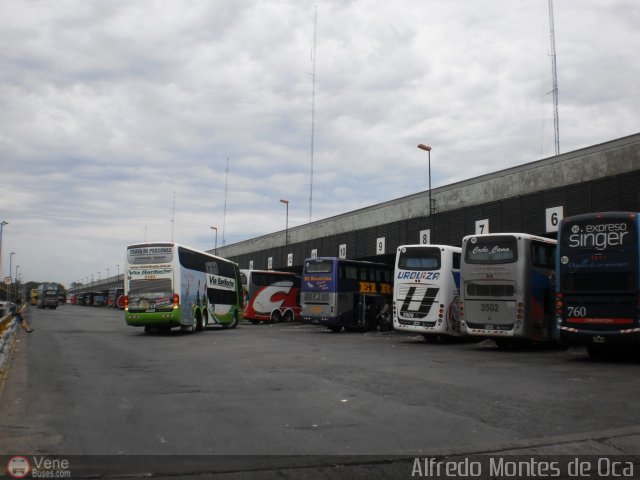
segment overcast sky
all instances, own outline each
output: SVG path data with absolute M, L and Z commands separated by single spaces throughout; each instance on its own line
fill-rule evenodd
M 217 225 L 219 246 L 285 229 L 286 209 L 279 199 L 289 199 L 289 227 L 309 223 L 312 138 L 314 133 L 312 221 L 428 189 L 426 153 L 416 148 L 419 143 L 431 144 L 432 183 L 435 187 L 554 155 L 554 145 L 548 0 L 315 0 L 121 0 L 1 0 L 0 11 L 0 220 L 5 220 L 0 275 L 8 276 L 10 255 L 23 281 L 86 282 L 121 272 L 127 243 L 174 240 L 200 249 L 213 249 Z M 559 96 L 560 150 L 565 152 L 640 132 L 640 3 L 636 0 L 555 0 L 554 5 Z M 314 52 L 314 14 L 318 20 Z

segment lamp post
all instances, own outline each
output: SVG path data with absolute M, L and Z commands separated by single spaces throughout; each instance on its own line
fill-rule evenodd
M 15 297 L 14 299 L 17 303 L 18 297 L 18 284 L 17 286 L 18 280 L 18 269 L 20 266 L 21 265 L 16 265 L 15 272 L 15 291 L 14 293 Z
M 1 276 L 2 269 L 1 271 L 2 260 L 2 237 L 3 227 L 9 223 L 3 220 L 0 223 L 0 276 Z
M 214 251 L 214 255 L 217 255 L 217 244 L 218 230 L 216 226 L 211 226 L 210 228 L 214 230 L 215 230 L 215 236 Z
M 289 201 L 286 199 L 280 199 L 280 203 L 282 203 L 286 205 L 286 218 L 285 237 L 285 245 L 289 244 L 288 243 L 288 219 Z
M 12 257 L 15 253 L 16 252 L 11 252 L 9 253 L 10 257 L 9 276 L 9 278 L 11 278 L 12 266 Z M 8 285 L 6 285 L 6 300 L 8 303 L 9 299 L 10 284 Z
M 430 153 L 432 149 L 431 146 L 420 144 L 416 147 L 427 152 L 428 158 L 428 172 L 429 194 L 429 216 L 431 216 L 434 212 L 431 193 L 431 178 L 430 157 Z

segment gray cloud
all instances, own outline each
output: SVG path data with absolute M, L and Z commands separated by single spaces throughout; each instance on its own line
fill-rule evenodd
M 212 224 L 219 226 L 219 244 L 228 243 L 284 229 L 283 197 L 290 199 L 290 227 L 308 222 L 311 127 L 313 20 L 317 3 L 314 181 L 313 218 L 318 219 L 427 189 L 425 154 L 414 147 L 420 142 L 432 145 L 433 187 L 553 155 L 553 126 L 547 2 L 405 0 L 399 3 L 369 0 L 302 2 L 290 0 L 256 1 L 32 1 L 6 0 L 0 6 L 0 218 L 8 220 L 3 245 L 2 276 L 8 272 L 8 251 L 14 251 L 24 280 L 69 282 L 116 271 L 128 242 L 174 239 L 198 248 L 213 248 Z M 555 3 L 562 152 L 639 132 L 638 62 L 640 6 L 631 1 L 567 0 Z M 223 216 L 227 182 L 227 216 Z

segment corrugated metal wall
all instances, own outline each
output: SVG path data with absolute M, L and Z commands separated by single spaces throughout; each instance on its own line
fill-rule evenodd
M 418 217 L 341 234 L 323 237 L 304 242 L 258 251 L 231 259 L 239 263 L 241 268 L 248 268 L 250 259 L 256 269 L 267 268 L 268 257 L 272 257 L 273 269 L 287 269 L 288 252 L 294 255 L 292 270 L 299 271 L 304 259 L 310 256 L 313 249 L 317 249 L 317 256 L 338 256 L 339 245 L 346 245 L 347 258 L 359 259 L 377 257 L 377 240 L 383 238 L 385 243 L 384 255 L 380 255 L 380 260 L 388 260 L 400 244 L 420 243 L 420 232 L 431 228 L 431 243 L 441 243 L 460 246 L 463 236 L 476 233 L 476 221 L 488 219 L 490 232 L 513 232 L 517 231 L 553 237 L 555 233 L 546 231 L 547 221 L 547 209 L 562 207 L 564 217 L 597 211 L 640 211 L 640 170 L 630 173 L 547 190 L 504 200 L 435 214 L 431 217 Z

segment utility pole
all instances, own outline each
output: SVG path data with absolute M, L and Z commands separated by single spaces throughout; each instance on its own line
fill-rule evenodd
M 553 87 L 552 91 L 553 95 L 554 127 L 554 135 L 555 155 L 560 155 L 559 132 L 558 98 L 557 66 L 556 61 L 555 35 L 553 5 L 553 0 L 548 0 L 549 11 L 550 33 L 552 68 L 552 75 Z

